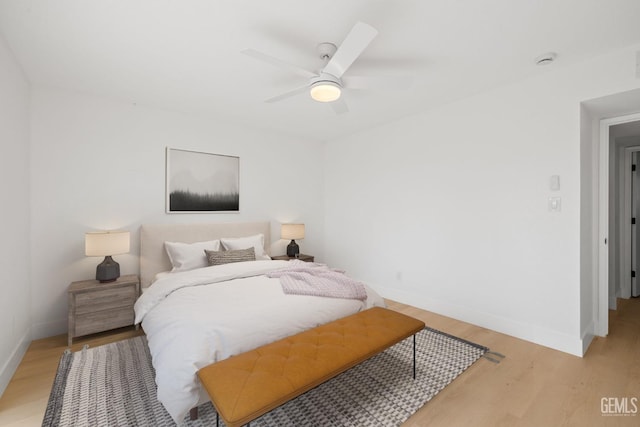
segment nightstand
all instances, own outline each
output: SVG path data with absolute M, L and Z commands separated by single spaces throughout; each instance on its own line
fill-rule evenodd
M 299 254 L 299 258 L 291 257 L 286 256 L 288 255 L 283 255 L 273 256 L 272 259 L 275 260 L 291 260 L 298 259 L 302 261 L 309 262 L 314 262 L 314 256 L 303 254 Z
M 94 280 L 77 281 L 70 284 L 68 288 L 68 345 L 71 346 L 73 338 L 131 325 L 134 323 L 134 304 L 141 292 L 139 279 L 137 275 L 120 276 L 115 282 L 104 283 Z

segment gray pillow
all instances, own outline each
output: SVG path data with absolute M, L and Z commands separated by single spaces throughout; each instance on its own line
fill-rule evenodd
M 248 261 L 255 261 L 255 248 L 251 247 L 246 249 L 236 250 L 216 251 L 204 249 L 207 260 L 209 266 Z

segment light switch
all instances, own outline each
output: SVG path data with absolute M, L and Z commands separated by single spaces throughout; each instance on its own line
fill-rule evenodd
M 559 175 L 552 175 L 550 179 L 550 189 L 553 191 L 559 191 L 560 189 L 560 179 Z
M 548 200 L 548 208 L 550 212 L 560 212 L 561 210 L 561 198 L 559 197 L 549 197 Z

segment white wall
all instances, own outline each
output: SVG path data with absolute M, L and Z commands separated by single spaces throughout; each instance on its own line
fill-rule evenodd
M 29 85 L 20 68 L 5 44 L 4 40 L 0 37 L 0 191 L 2 198 L 0 213 L 0 223 L 3 227 L 0 243 L 0 269 L 2 276 L 0 283 L 0 396 L 4 390 L 30 342 L 30 327 L 31 323 L 30 308 L 29 240 Z
M 323 208 L 321 197 L 323 186 L 322 168 L 318 158 L 322 157 L 322 144 L 244 127 L 233 126 L 212 118 L 200 118 L 104 99 L 35 87 L 32 99 L 32 142 L 31 157 L 32 209 L 31 214 L 33 299 L 32 303 L 34 339 L 65 332 L 67 315 L 66 288 L 70 282 L 95 277 L 95 267 L 101 260 L 84 256 L 84 233 L 89 230 L 121 228 L 132 231 L 131 254 L 114 257 L 121 264 L 121 274 L 138 273 L 138 231 L 140 223 L 271 220 L 272 224 L 272 254 L 284 253 L 287 242 L 279 241 L 279 222 L 299 221 L 306 223 L 307 237 L 299 243 L 304 253 L 312 253 L 322 260 Z M 165 214 L 165 146 L 240 156 L 240 214 Z
M 562 67 L 561 61 L 542 76 L 486 92 L 449 105 L 329 143 L 326 150 L 325 177 L 325 253 L 328 261 L 371 283 L 385 296 L 574 354 L 582 354 L 582 340 L 593 327 L 592 319 L 582 321 L 581 316 L 594 316 L 592 304 L 583 310 L 581 287 L 593 291 L 593 278 L 581 265 L 581 242 L 592 244 L 590 235 L 581 235 L 581 220 L 590 221 L 589 215 L 581 217 L 581 185 L 593 191 L 592 173 L 581 174 L 581 164 L 581 101 L 639 87 L 640 83 L 635 77 L 635 47 L 618 51 L 572 67 Z M 546 207 L 549 196 L 562 196 L 562 213 L 550 213 Z M 561 190 L 553 193 L 549 188 L 549 177 L 560 174 Z

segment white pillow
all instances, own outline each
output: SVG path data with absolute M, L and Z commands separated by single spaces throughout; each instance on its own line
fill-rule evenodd
M 247 249 L 254 246 L 256 260 L 269 260 L 271 259 L 266 253 L 264 249 L 264 234 L 258 234 L 253 236 L 238 238 L 224 238 L 220 239 L 225 250 L 236 250 Z
M 220 240 L 207 241 L 192 243 L 171 242 L 165 241 L 165 248 L 173 267 L 172 272 L 185 271 L 208 266 L 207 259 L 204 250 L 218 251 L 220 248 Z

